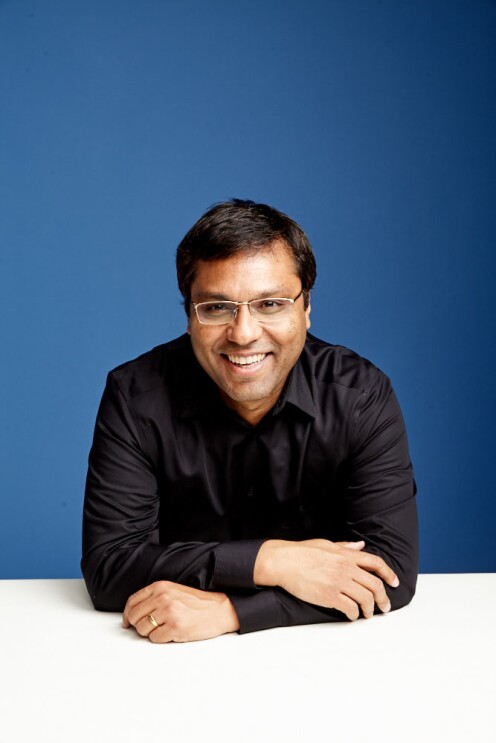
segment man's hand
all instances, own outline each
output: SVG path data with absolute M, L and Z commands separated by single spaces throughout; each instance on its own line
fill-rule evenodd
M 239 621 L 233 606 L 226 594 L 222 593 L 204 591 L 167 581 L 158 581 L 142 589 L 129 597 L 124 610 L 122 625 L 126 628 L 134 626 L 139 634 L 156 643 L 181 642 L 209 639 L 239 629 Z M 149 616 L 158 623 L 156 628 Z
M 390 602 L 385 590 L 384 582 L 393 587 L 400 585 L 398 578 L 388 565 L 379 557 L 363 551 L 365 542 L 333 542 L 323 539 L 312 539 L 299 542 L 280 540 L 269 540 L 263 543 L 257 556 L 254 571 L 254 583 L 260 586 L 279 586 L 294 596 L 311 604 L 339 610 L 351 620 L 357 620 L 360 608 L 365 618 L 373 616 L 375 604 L 384 612 L 391 610 Z

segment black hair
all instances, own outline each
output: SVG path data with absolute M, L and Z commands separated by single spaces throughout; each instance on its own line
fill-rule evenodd
M 186 312 L 189 316 L 191 296 L 190 291 L 194 276 L 195 268 L 198 261 L 222 260 L 241 252 L 255 252 L 259 249 L 267 249 L 276 241 L 281 241 L 286 245 L 294 260 L 297 273 L 302 283 L 305 309 L 309 302 L 309 294 L 316 277 L 316 267 L 315 258 L 309 240 L 299 225 L 285 214 L 265 204 L 257 203 L 250 200 L 232 199 L 215 205 L 202 216 L 188 232 L 179 245 L 176 254 L 176 264 L 178 284 L 183 298 Z

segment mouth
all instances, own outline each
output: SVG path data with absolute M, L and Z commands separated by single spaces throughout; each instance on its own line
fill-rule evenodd
M 248 356 L 241 356 L 226 354 L 229 361 L 234 364 L 241 366 L 246 366 L 255 364 L 259 363 L 264 360 L 267 354 L 263 353 L 264 354 L 255 354 Z
M 251 371 L 255 371 L 261 367 L 266 359 L 270 355 L 267 353 L 260 353 L 256 354 L 247 355 L 227 354 L 222 354 L 222 356 L 232 369 L 240 372 L 247 373 Z

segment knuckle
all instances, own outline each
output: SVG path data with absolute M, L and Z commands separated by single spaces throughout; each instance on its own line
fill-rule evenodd
M 376 555 L 374 555 L 373 560 L 373 567 L 377 570 L 383 570 L 385 566 L 383 559 Z
M 339 572 L 345 573 L 349 572 L 353 568 L 353 564 L 349 558 L 346 554 L 341 554 L 334 557 L 333 563 L 336 567 Z
M 161 594 L 155 598 L 160 602 L 161 606 L 168 608 L 176 604 L 177 604 L 177 597 L 172 588 L 168 585 L 162 589 Z
M 168 581 L 160 580 L 152 584 L 152 586 L 154 590 L 154 592 L 158 592 L 160 593 L 167 589 L 168 587 Z
M 151 633 L 148 637 L 149 641 L 153 643 L 158 644 L 163 643 L 168 641 L 161 634 L 156 631 Z
M 382 580 L 375 576 L 372 576 L 372 589 L 375 595 L 382 594 L 384 593 L 384 585 L 382 581 Z
M 172 632 L 174 636 L 178 634 L 182 628 L 180 619 L 177 617 L 172 617 L 172 618 L 168 620 L 168 627 L 171 632 L 172 630 Z
M 175 628 L 179 626 L 181 619 L 180 613 L 179 613 L 176 605 L 172 601 L 167 609 L 167 622 L 171 627 Z
M 367 602 L 362 606 L 362 610 L 365 617 L 368 618 L 372 617 L 374 613 L 374 601 L 372 600 Z
M 171 600 L 168 594 L 167 593 L 163 593 L 156 597 L 157 608 L 159 608 L 162 610 L 167 611 L 169 608 L 171 604 Z
M 136 631 L 142 636 L 147 636 L 147 633 L 146 628 L 144 624 L 140 622 L 138 622 L 138 623 L 136 626 Z

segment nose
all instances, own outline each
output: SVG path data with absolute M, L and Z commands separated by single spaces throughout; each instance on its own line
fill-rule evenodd
M 248 305 L 242 305 L 238 307 L 236 319 L 227 325 L 227 339 L 230 341 L 239 345 L 247 345 L 259 339 L 263 331 L 260 325 L 251 314 Z

